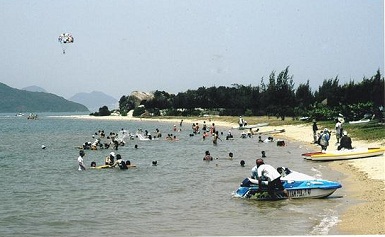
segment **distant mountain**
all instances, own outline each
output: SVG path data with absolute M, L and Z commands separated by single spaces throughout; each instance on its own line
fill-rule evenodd
M 35 85 L 33 86 L 26 87 L 21 89 L 24 90 L 32 92 L 43 92 L 48 93 L 46 90 L 38 86 Z
M 69 98 L 69 100 L 85 105 L 91 111 L 98 111 L 100 107 L 107 106 L 110 110 L 118 108 L 118 100 L 111 96 L 99 91 L 93 91 L 90 93 L 86 93 L 84 92 L 75 94 L 75 95 Z
M 50 93 L 40 92 L 32 92 L 25 90 L 21 90 L 10 87 L 0 82 L 0 112 L 6 113 L 9 112 L 15 113 L 20 112 L 34 112 L 32 113 L 41 112 L 83 112 L 90 111 L 84 105 L 70 101 L 56 95 Z

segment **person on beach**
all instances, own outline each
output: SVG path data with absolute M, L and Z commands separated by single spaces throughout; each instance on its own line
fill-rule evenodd
M 77 160 L 78 160 L 79 167 L 78 168 L 79 171 L 86 170 L 84 163 L 84 159 L 82 158 L 86 155 L 85 154 L 84 150 L 80 150 L 79 152 L 79 156 Z
M 213 157 L 211 156 L 209 151 L 207 151 L 206 150 L 205 155 L 203 159 L 205 161 L 212 161 L 213 159 Z
M 238 125 L 239 123 L 239 127 L 243 127 L 244 125 L 244 120 L 241 115 L 239 118 Z
M 329 144 L 330 136 L 330 134 L 327 128 L 324 128 L 323 132 L 322 133 L 319 137 L 318 142 L 321 147 L 322 151 L 326 151 Z
M 317 123 L 315 119 L 313 119 L 313 123 L 312 127 L 313 133 L 313 140 L 314 144 L 316 144 L 318 139 L 317 133 L 318 129 Z
M 336 135 L 337 145 L 340 141 L 341 136 L 342 138 L 342 124 L 341 122 L 338 118 L 334 121 L 336 121 L 335 127 Z
M 263 159 L 264 157 L 265 159 L 266 155 L 265 151 L 261 151 L 261 155 Z
M 92 161 L 90 166 L 91 168 L 95 168 L 96 166 L 96 162 L 94 161 Z
M 264 178 L 267 179 L 267 187 L 269 195 L 274 199 L 275 197 L 276 199 L 276 191 L 283 191 L 283 192 L 288 198 L 288 193 L 284 188 L 281 181 L 281 176 L 279 172 L 272 166 L 264 163 L 263 159 L 257 159 L 256 162 L 257 172 L 256 177 L 258 177 L 258 182 L 259 188 L 260 190 L 264 182 L 262 182 Z
M 344 149 L 353 149 L 352 145 L 352 141 L 350 137 L 348 135 L 347 131 L 343 131 L 343 135 L 340 140 L 340 144 L 337 149 L 339 150 Z

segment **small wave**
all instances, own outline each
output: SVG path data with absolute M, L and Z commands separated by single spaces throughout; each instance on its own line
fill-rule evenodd
M 331 228 L 337 224 L 340 221 L 338 215 L 337 211 L 330 209 L 328 209 L 325 214 L 322 215 L 322 219 L 320 223 L 314 227 L 310 234 L 315 235 L 327 235 Z

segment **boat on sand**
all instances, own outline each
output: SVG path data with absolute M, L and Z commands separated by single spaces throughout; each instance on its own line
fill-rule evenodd
M 354 121 L 350 121 L 349 124 L 362 124 L 367 123 L 371 121 L 370 119 L 359 119 L 361 120 Z
M 383 155 L 385 151 L 385 147 L 381 147 L 379 148 L 363 148 L 345 149 L 327 152 L 314 152 L 306 153 L 302 154 L 303 158 L 308 159 L 306 160 L 321 161 L 326 161 L 341 160 L 354 159 L 372 157 L 379 156 Z
M 268 126 L 269 123 L 259 123 L 257 124 L 251 125 L 237 126 L 231 127 L 234 129 L 244 130 L 247 129 L 260 128 L 258 127 Z

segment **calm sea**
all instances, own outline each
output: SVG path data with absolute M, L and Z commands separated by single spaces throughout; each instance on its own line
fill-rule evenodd
M 236 190 L 242 180 L 248 176 L 262 150 L 266 151 L 267 157 L 264 161 L 276 167 L 283 166 L 311 175 L 326 179 L 339 181 L 341 175 L 329 170 L 325 163 L 316 163 L 304 160 L 300 155 L 308 150 L 297 142 L 286 141 L 286 147 L 279 147 L 274 143 L 257 143 L 258 137 L 241 139 L 239 131 L 233 130 L 235 140 L 224 140 L 228 128 L 218 128 L 223 134 L 217 146 L 213 145 L 210 138 L 203 140 L 201 135 L 191 136 L 191 124 L 184 123 L 181 132 L 173 132 L 173 122 L 111 121 L 86 120 L 51 116 L 55 114 L 41 114 L 37 120 L 29 120 L 24 117 L 17 117 L 13 114 L 0 114 L 0 158 L 1 162 L 0 171 L 1 188 L 0 197 L 0 236 L 191 236 L 214 235 L 318 235 L 329 234 L 338 221 L 339 216 L 338 209 L 345 201 L 340 188 L 328 199 L 268 201 L 262 202 L 239 199 L 232 197 L 232 192 Z M 158 128 L 163 134 L 163 139 L 151 141 L 127 140 L 126 146 L 120 147 L 118 151 L 124 159 L 129 160 L 138 167 L 128 170 L 112 169 L 88 169 L 84 171 L 78 171 L 77 159 L 79 151 L 76 147 L 87 141 L 93 141 L 92 135 L 97 131 L 117 132 L 123 128 L 133 133 L 139 128 L 153 132 Z M 111 150 L 86 151 L 85 162 L 88 167 L 93 160 L 100 166 Z M 234 152 L 234 160 L 217 159 L 211 162 L 202 161 L 206 149 L 213 157 L 226 158 L 229 152 Z M 170 133 L 176 135 L 179 141 L 166 141 L 165 136 Z M 247 166 L 241 167 L 239 163 L 243 159 Z M 153 160 L 159 161 L 157 166 L 151 166 Z M 42 144 L 46 146 L 45 150 L 41 149 Z M 135 143 L 140 148 L 134 149 Z

